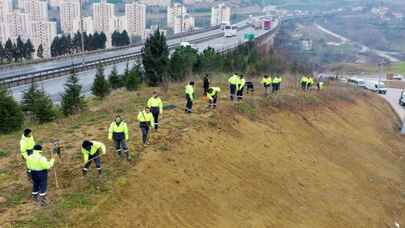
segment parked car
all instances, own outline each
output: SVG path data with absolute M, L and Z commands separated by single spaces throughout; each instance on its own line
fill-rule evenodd
M 380 94 L 386 94 L 387 90 L 385 87 L 384 83 L 383 82 L 373 81 L 366 81 L 365 83 L 366 89 L 370 90 L 371 91 L 376 92 Z
M 397 74 L 392 77 L 394 80 L 403 80 L 403 76 L 399 74 Z
M 404 89 L 401 93 L 400 97 L 399 98 L 399 105 L 404 106 L 405 106 L 405 93 Z

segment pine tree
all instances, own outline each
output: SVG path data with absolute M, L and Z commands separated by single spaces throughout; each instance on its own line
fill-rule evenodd
M 83 110 L 86 106 L 84 99 L 85 98 L 81 95 L 81 91 L 82 87 L 79 83 L 79 81 L 77 77 L 74 72 L 72 72 L 64 86 L 65 86 L 65 90 L 63 95 L 62 96 L 61 106 L 63 114 L 66 116 L 70 115 L 75 114 Z
M 142 82 L 141 77 L 141 73 L 139 67 L 139 65 L 134 65 L 132 69 L 129 71 L 126 82 L 125 86 L 128 91 L 133 91 L 137 89 L 141 83 Z
M 4 50 L 5 48 L 5 56 L 9 63 L 12 61 L 13 57 L 13 44 L 11 40 L 12 39 L 8 39 L 6 42 L 5 46 Z
M 93 85 L 91 89 L 93 95 L 102 99 L 108 95 L 109 95 L 110 91 L 110 86 L 108 82 L 105 78 L 104 73 L 104 69 L 101 64 L 98 66 L 97 67 L 97 72 L 94 80 Z
M 52 121 L 56 118 L 56 113 L 51 99 L 43 90 L 39 90 L 35 83 L 32 83 L 28 91 L 24 93 L 22 102 L 21 103 L 22 110 L 26 112 L 30 112 L 35 119 L 41 123 Z
M 43 123 L 51 121 L 55 119 L 56 117 L 56 112 L 53 103 L 51 99 L 43 90 L 38 90 L 38 95 L 34 101 L 33 114 L 35 118 L 39 123 Z
M 25 44 L 22 40 L 20 36 L 18 36 L 16 41 L 15 58 L 16 62 L 24 57 L 25 53 Z
M 142 59 L 145 70 L 145 78 L 147 82 L 150 86 L 157 86 L 163 81 L 163 77 L 167 75 L 169 63 L 169 52 L 168 47 L 166 42 L 166 38 L 163 33 L 161 33 L 158 28 L 151 37 L 146 40 L 145 45 L 143 49 Z
M 37 52 L 37 57 L 41 58 L 42 59 L 44 57 L 43 54 L 44 51 L 43 46 L 41 43 L 38 47 Z
M 32 59 L 32 55 L 35 51 L 34 47 L 30 39 L 28 39 L 24 46 L 24 56 L 23 56 L 24 58 L 29 60 Z
M 38 95 L 39 90 L 38 89 L 36 84 L 34 83 L 32 83 L 28 91 L 24 92 L 23 97 L 21 103 L 21 107 L 24 112 L 33 112 L 33 111 L 35 100 Z
M 2 42 L 0 42 L 0 64 L 3 64 L 4 59 L 6 55 L 5 54 L 5 50 L 3 46 Z
M 9 95 L 5 89 L 1 88 L 0 89 L 0 133 L 7 133 L 18 130 L 22 127 L 24 120 L 23 112 L 18 104 L 14 99 L 13 97 Z
M 122 82 L 120 77 L 117 72 L 116 66 L 114 64 L 113 69 L 109 77 L 109 82 L 111 86 L 112 89 L 116 89 L 121 87 L 123 83 Z

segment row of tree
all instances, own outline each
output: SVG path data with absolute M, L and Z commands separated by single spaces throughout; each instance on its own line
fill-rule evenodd
M 143 52 L 142 59 L 145 72 L 145 81 L 151 86 L 156 86 L 164 82 L 172 80 L 177 81 L 181 81 L 195 73 L 200 74 L 214 72 L 244 72 L 250 74 L 257 74 L 261 72 L 267 72 L 280 73 L 286 70 L 287 67 L 280 58 L 276 57 L 275 53 L 271 50 L 265 53 L 259 52 L 254 42 L 249 42 L 244 45 L 240 45 L 234 50 L 224 54 L 218 53 L 214 48 L 207 48 L 201 53 L 189 46 L 183 46 L 176 48 L 169 58 L 169 50 L 167 45 L 165 36 L 157 30 L 151 37 L 146 40 Z
M 19 62 L 25 59 L 28 60 L 32 59 L 33 54 L 35 51 L 34 47 L 30 39 L 29 39 L 25 41 L 24 42 L 20 36 L 16 39 L 16 42 L 14 42 L 10 39 L 8 39 L 4 45 L 0 42 L 0 63 L 2 64 L 4 63 Z M 42 52 L 41 56 L 43 53 L 43 49 L 41 45 L 38 50 L 38 51 L 42 50 Z
M 82 37 L 80 32 L 76 32 L 73 37 L 70 35 L 64 35 L 55 37 L 51 45 L 51 53 L 52 57 L 77 53 L 81 51 L 82 47 Z M 93 34 L 88 34 L 85 32 L 83 33 L 84 47 L 85 51 L 91 51 L 99 49 L 104 49 L 106 46 L 107 37 L 103 32 L 99 33 L 97 32 Z
M 122 32 L 114 31 L 111 36 L 112 44 L 112 46 L 126 46 L 130 44 L 130 38 L 126 30 L 125 30 Z

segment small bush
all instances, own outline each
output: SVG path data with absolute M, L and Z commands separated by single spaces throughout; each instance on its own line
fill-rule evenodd
M 92 88 L 91 89 L 93 95 L 102 99 L 110 94 L 110 86 L 109 82 L 105 79 L 104 73 L 104 69 L 100 64 L 97 68 L 97 71 Z

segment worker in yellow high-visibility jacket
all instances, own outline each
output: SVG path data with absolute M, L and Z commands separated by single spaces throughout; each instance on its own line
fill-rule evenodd
M 207 92 L 208 102 L 209 100 L 209 106 L 207 107 L 215 109 L 217 105 L 217 101 L 219 94 L 220 90 L 221 91 L 219 87 L 210 87 Z
M 283 79 L 279 76 L 277 75 L 273 77 L 272 88 L 273 86 L 272 91 L 273 93 L 279 91 L 282 80 Z
M 243 93 L 246 82 L 246 80 L 245 80 L 243 75 L 240 75 L 239 78 L 237 86 L 237 97 L 238 101 L 242 100 L 243 98 Z
M 150 111 L 149 107 L 144 107 L 146 108 L 142 111 L 140 111 L 137 117 L 137 118 L 139 122 L 139 126 L 141 130 L 142 136 L 142 141 L 144 145 L 149 144 L 148 140 L 149 130 L 151 129 L 149 128 L 154 126 L 154 119 L 153 115 Z
M 119 157 L 122 157 L 123 153 L 127 155 L 127 160 L 131 160 L 131 158 L 130 154 L 128 150 L 127 142 L 129 138 L 128 131 L 127 123 L 126 122 L 122 120 L 121 116 L 117 115 L 115 119 L 110 125 L 108 133 L 108 138 L 109 140 L 113 140 L 115 145 L 116 151 Z
M 237 92 L 237 87 L 240 80 L 240 76 L 236 73 L 228 79 L 229 84 L 230 96 L 231 101 L 233 101 L 235 99 Z
M 156 130 L 158 129 L 159 125 L 159 115 L 163 113 L 163 103 L 161 99 L 156 91 L 154 91 L 152 97 L 148 99 L 147 103 L 147 107 L 149 107 L 152 114 L 154 118 L 154 126 Z
M 188 113 L 192 113 L 192 109 L 194 98 L 195 100 L 194 87 L 194 81 L 192 81 L 185 87 L 186 105 L 185 112 Z
M 102 174 L 101 161 L 101 155 L 106 154 L 106 147 L 103 143 L 96 141 L 84 140 L 82 144 L 81 153 L 82 151 L 84 162 L 84 166 L 82 170 L 83 174 L 83 175 L 87 175 L 90 166 L 93 161 L 95 162 L 98 173 L 100 175 Z
M 35 202 L 39 202 L 41 206 L 46 206 L 47 202 L 46 198 L 48 187 L 48 170 L 54 165 L 55 159 L 51 159 L 49 162 L 42 154 L 42 145 L 35 145 L 32 152 L 27 155 L 25 159 L 27 167 L 31 171 L 32 179 L 32 198 Z
M 266 97 L 269 93 L 269 89 L 272 84 L 272 78 L 270 76 L 266 75 L 262 78 L 261 83 L 264 87 L 265 91 L 265 95 Z

